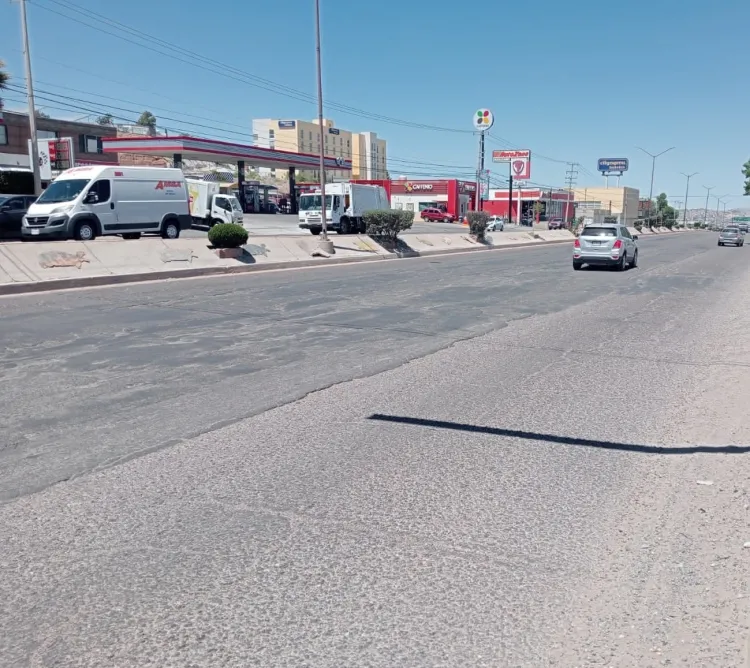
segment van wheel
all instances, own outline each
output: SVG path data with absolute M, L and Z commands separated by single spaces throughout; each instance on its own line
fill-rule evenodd
M 73 237 L 77 240 L 82 241 L 93 241 L 96 236 L 96 231 L 93 223 L 86 221 L 77 223 Z
M 126 240 L 133 240 L 140 239 L 141 237 L 141 233 L 122 233 L 122 238 Z
M 169 239 L 177 239 L 180 234 L 180 229 L 178 225 L 175 221 L 171 221 L 171 220 L 164 223 L 162 228 L 161 233 L 162 238 Z

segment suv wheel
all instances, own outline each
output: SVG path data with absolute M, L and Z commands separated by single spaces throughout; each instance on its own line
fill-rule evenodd
M 616 264 L 617 271 L 623 271 L 627 270 L 628 266 L 627 253 L 623 253 L 617 265 Z
M 583 263 L 579 261 L 573 261 L 573 269 L 577 271 L 581 270 L 582 268 Z

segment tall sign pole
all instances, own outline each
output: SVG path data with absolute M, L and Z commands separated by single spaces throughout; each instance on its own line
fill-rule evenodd
M 489 109 L 484 108 L 477 110 L 473 118 L 473 126 L 479 133 L 479 146 L 478 165 L 476 181 L 475 209 L 479 212 L 482 208 L 482 191 L 481 182 L 484 172 L 485 142 L 485 133 L 489 131 L 494 124 L 494 117 L 492 113 Z
M 34 194 L 38 196 L 41 192 L 41 181 L 37 135 L 34 96 L 28 34 L 27 16 L 26 7 L 26 0 L 20 0 L 20 5 L 23 51 L 24 55 L 28 106 L 31 153 L 30 158 L 33 173 L 34 187 Z

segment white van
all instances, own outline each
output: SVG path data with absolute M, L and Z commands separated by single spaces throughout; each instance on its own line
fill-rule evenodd
M 102 166 L 87 166 L 69 169 L 59 175 L 29 208 L 22 222 L 22 237 L 27 238 L 72 238 L 89 242 L 97 236 L 120 234 L 127 239 L 139 238 L 142 233 L 155 233 L 169 239 L 178 238 L 181 231 L 190 227 L 191 221 L 185 177 L 180 169 L 140 167 Z

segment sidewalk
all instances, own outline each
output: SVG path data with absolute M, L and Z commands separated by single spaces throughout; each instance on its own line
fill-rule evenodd
M 221 274 L 426 256 L 440 254 L 566 243 L 573 241 L 573 235 L 565 230 L 520 230 L 487 235 L 486 243 L 479 243 L 468 234 L 416 234 L 403 235 L 396 251 L 389 251 L 367 235 L 334 235 L 335 253 L 329 257 L 313 256 L 318 240 L 310 235 L 252 237 L 239 258 L 220 258 L 204 239 L 188 238 L 169 240 L 153 237 L 125 241 L 118 237 L 105 238 L 89 242 L 66 241 L 52 242 L 13 242 L 0 245 L 0 295 L 69 288 Z

